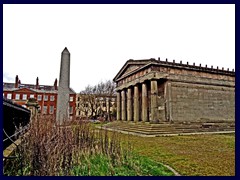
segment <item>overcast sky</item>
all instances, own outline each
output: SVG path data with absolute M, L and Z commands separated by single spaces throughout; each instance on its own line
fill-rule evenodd
M 224 4 L 220 5 L 166 5 L 162 4 L 156 5 L 58 5 L 25 5 L 23 4 L 17 5 L 3 4 L 3 82 L 14 82 L 16 74 L 18 75 L 22 83 L 35 84 L 37 76 L 41 85 L 53 85 L 55 78 L 59 79 L 61 53 L 66 46 L 71 54 L 71 62 L 70 85 L 77 93 L 85 88 L 88 84 L 94 85 L 101 81 L 112 80 L 124 64 L 129 59 L 139 59 L 158 58 L 179 61 L 199 64 L 217 67 L 235 69 L 235 5 Z

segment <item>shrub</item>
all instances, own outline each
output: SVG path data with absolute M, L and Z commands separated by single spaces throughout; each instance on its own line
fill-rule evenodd
M 108 133 L 108 131 L 95 129 L 90 123 L 81 121 L 68 122 L 68 125 L 56 126 L 53 119 L 38 118 L 35 122 L 31 122 L 31 125 L 27 135 L 22 138 L 22 142 L 19 148 L 21 151 L 16 152 L 16 156 L 21 157 L 14 160 L 8 160 L 4 166 L 4 175 L 22 175 L 45 176 L 57 176 L 80 175 L 103 176 L 124 175 L 172 175 L 171 171 L 163 170 L 164 173 L 158 171 L 160 170 L 149 169 L 148 162 L 153 168 L 153 165 L 144 159 L 140 158 L 136 155 L 132 154 L 132 149 L 131 145 L 123 146 L 117 133 Z M 155 168 L 159 169 L 160 164 L 155 164 Z

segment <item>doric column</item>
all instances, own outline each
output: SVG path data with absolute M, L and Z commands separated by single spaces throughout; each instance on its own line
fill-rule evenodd
M 126 121 L 126 95 L 125 90 L 122 90 L 121 92 L 121 96 L 122 104 L 121 105 L 122 109 L 121 107 L 122 111 L 122 113 L 121 111 L 122 115 L 121 118 L 122 116 L 121 120 L 122 118 L 122 121 Z
M 132 91 L 130 86 L 127 91 L 127 119 L 128 121 L 132 121 L 133 112 L 132 111 Z
M 117 92 L 117 120 L 121 120 L 121 96 L 120 92 Z
M 151 80 L 151 122 L 154 123 L 159 123 L 158 116 L 157 110 L 158 112 L 157 99 L 158 92 L 157 81 L 155 80 Z
M 147 95 L 147 87 L 146 83 L 143 83 L 142 86 L 142 121 L 145 122 L 150 121 L 148 120 L 148 116 L 147 112 L 148 110 Z
M 137 85 L 135 85 L 134 88 L 134 121 L 137 122 L 139 121 L 139 90 Z

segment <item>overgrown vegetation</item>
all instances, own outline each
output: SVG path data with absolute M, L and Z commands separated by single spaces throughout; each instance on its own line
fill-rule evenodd
M 78 176 L 82 175 L 87 176 L 113 176 L 156 175 L 154 176 L 162 175 L 166 176 L 174 174 L 172 172 L 160 164 L 146 158 L 133 154 L 131 145 L 126 140 L 124 146 L 118 134 L 114 133 L 109 134 L 107 131 L 97 130 L 85 122 L 77 122 L 68 124 L 68 126 L 55 126 L 53 121 L 43 119 L 39 119 L 32 123 L 28 132 L 28 135 L 24 136 L 20 147 L 21 151 L 16 151 L 15 155 L 19 158 L 8 160 L 4 165 L 4 175 L 18 175 L 49 176 L 66 176 L 73 175 Z

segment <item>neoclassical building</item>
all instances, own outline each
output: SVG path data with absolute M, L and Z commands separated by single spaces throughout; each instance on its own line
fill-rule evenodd
M 123 121 L 144 122 L 156 123 L 167 122 L 217 122 L 222 121 L 231 122 L 235 122 L 235 74 L 234 70 L 230 71 L 223 68 L 216 68 L 198 65 L 190 65 L 188 62 L 184 65 L 181 60 L 179 63 L 174 62 L 163 61 L 159 59 L 133 60 L 131 59 L 126 62 L 117 74 L 113 80 L 116 84 L 117 98 L 117 120 Z

